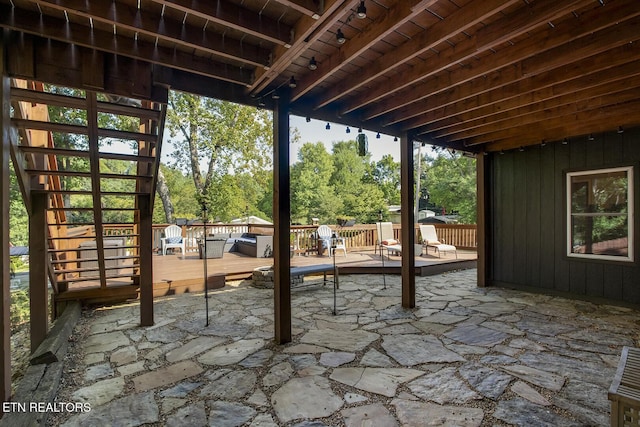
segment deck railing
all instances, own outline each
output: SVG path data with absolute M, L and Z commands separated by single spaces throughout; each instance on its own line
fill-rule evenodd
M 375 247 L 377 240 L 377 224 L 358 224 L 350 227 L 343 227 L 336 225 L 330 226 L 341 237 L 345 237 L 347 248 L 354 250 L 370 250 Z M 462 249 L 476 250 L 477 246 L 477 229 L 475 225 L 451 224 L 435 224 L 436 229 L 439 239 L 444 243 L 450 244 Z M 292 225 L 291 230 L 291 244 L 297 253 L 310 253 L 317 252 L 317 241 L 315 237 L 317 226 L 307 225 Z M 273 234 L 273 225 L 243 224 L 207 224 L 207 235 L 222 233 L 241 233 L 248 232 L 260 234 Z M 186 246 L 187 252 L 197 252 L 198 248 L 197 243 L 205 233 L 203 224 L 182 225 L 183 235 L 186 240 Z M 106 236 L 116 236 L 132 234 L 132 226 L 126 225 L 104 225 Z M 161 238 L 165 228 L 169 224 L 155 224 L 153 228 L 153 249 L 158 251 L 161 247 Z M 401 224 L 393 224 L 395 238 L 400 240 Z M 416 242 L 420 242 L 420 233 L 418 224 L 415 224 L 415 236 Z

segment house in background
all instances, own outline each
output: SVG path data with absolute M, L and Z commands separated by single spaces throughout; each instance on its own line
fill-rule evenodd
M 389 216 L 389 220 L 393 223 L 397 223 L 397 224 L 401 223 L 401 205 L 389 205 L 388 208 Z M 436 216 L 435 212 L 427 209 L 423 209 L 418 211 L 418 215 L 416 219 L 416 222 L 423 220 L 427 218 Z
M 237 218 L 230 221 L 230 223 L 235 224 L 253 224 L 268 225 L 272 225 L 272 223 L 267 220 L 261 218 L 253 215 L 249 215 L 251 216 L 245 217 Z

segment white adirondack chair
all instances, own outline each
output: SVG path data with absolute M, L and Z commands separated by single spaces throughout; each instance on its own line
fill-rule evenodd
M 169 248 L 180 248 L 182 253 L 183 259 L 185 255 L 185 240 L 182 235 L 182 230 L 180 226 L 174 225 L 170 225 L 164 229 L 164 235 L 161 239 L 162 252 L 163 256 L 166 255 L 166 250 Z
M 331 242 L 333 237 L 333 232 L 329 226 L 325 225 L 319 226 L 317 231 L 318 239 L 322 241 L 322 247 L 328 248 L 328 255 L 332 257 L 334 250 L 343 250 L 345 258 L 347 253 L 346 248 L 346 240 L 343 238 L 336 235 L 336 243 L 335 248 L 332 248 Z

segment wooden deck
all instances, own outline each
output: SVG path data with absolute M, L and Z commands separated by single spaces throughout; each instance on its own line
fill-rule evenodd
M 193 292 L 200 292 L 204 290 L 204 264 L 196 252 L 188 252 L 184 259 L 180 252 L 165 255 L 157 254 L 153 256 L 153 293 L 154 297 Z M 70 287 L 69 291 L 56 295 L 56 301 L 81 300 L 88 304 L 120 301 L 139 298 L 139 286 L 131 281 L 130 268 L 125 263 L 120 270 L 118 275 L 107 279 L 108 292 L 104 292 L 98 281 L 87 281 L 79 282 Z M 273 266 L 273 258 L 257 258 L 234 252 L 224 254 L 223 258 L 207 260 L 207 282 L 210 289 L 221 288 L 229 281 L 251 278 L 254 268 Z M 416 256 L 415 276 L 426 276 L 454 270 L 476 267 L 477 252 L 469 250 L 458 250 L 458 259 L 454 254 L 448 253 L 439 258 L 431 252 L 427 255 Z M 345 258 L 340 251 L 336 257 L 336 264 L 340 270 L 340 274 L 382 274 L 383 268 L 380 255 L 371 250 L 355 250 L 349 252 Z M 291 267 L 298 267 L 332 263 L 333 259 L 325 255 L 310 254 L 294 256 L 291 261 Z M 389 274 L 400 274 L 401 264 L 401 257 L 392 255 L 385 259 L 384 273 Z
M 197 253 L 189 254 L 184 259 L 179 252 L 177 254 L 157 255 L 153 257 L 154 296 L 188 292 L 195 292 L 204 290 L 204 263 Z M 256 258 L 233 252 L 224 254 L 223 258 L 207 260 L 207 272 L 209 288 L 223 287 L 225 281 L 250 278 L 255 268 L 273 265 L 273 258 Z M 447 254 L 439 258 L 432 254 L 416 257 L 416 275 L 423 276 L 441 273 L 447 271 L 476 267 L 477 255 L 475 251 L 459 250 L 457 260 L 455 254 Z M 336 264 L 340 270 L 340 274 L 381 274 L 383 270 L 380 255 L 371 250 L 349 252 L 345 258 L 340 251 L 336 257 Z M 332 263 L 333 259 L 327 256 L 293 256 L 291 263 L 291 267 L 306 266 L 317 264 Z M 400 274 L 401 256 L 393 256 L 385 259 L 385 274 Z

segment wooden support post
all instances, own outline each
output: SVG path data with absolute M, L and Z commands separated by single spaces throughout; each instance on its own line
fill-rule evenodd
M 479 153 L 476 158 L 477 190 L 477 283 L 478 287 L 485 287 L 490 285 L 490 257 L 491 253 L 490 249 L 490 213 L 489 209 L 490 205 L 489 193 L 490 187 L 489 173 L 491 154 Z
M 412 135 L 405 132 L 401 136 L 400 142 L 401 148 L 401 225 L 402 265 L 401 263 L 402 286 L 402 306 L 406 308 L 415 308 L 415 222 L 413 205 L 414 201 L 414 172 L 413 139 Z
M 282 94 L 274 111 L 274 178 L 273 205 L 274 227 L 274 308 L 275 338 L 276 343 L 283 344 L 292 341 L 291 299 L 290 270 L 290 181 L 289 162 L 290 158 L 289 139 L 289 93 Z
M 152 262 L 153 238 L 151 202 L 152 195 L 145 195 L 137 196 L 137 203 L 139 211 L 139 229 L 140 237 L 139 241 L 140 279 L 140 319 L 141 326 L 150 326 L 154 324 L 153 287 L 153 271 Z
M 43 192 L 32 191 L 31 198 L 31 210 L 29 214 L 29 259 L 31 268 L 29 269 L 30 323 L 31 353 L 35 352 L 46 336 L 48 331 L 48 282 L 47 267 L 48 263 L 47 256 L 47 226 L 46 222 L 47 194 Z
M 1 338 L 0 369 L 0 402 L 10 401 L 11 396 L 11 346 L 10 339 L 11 335 L 10 328 L 10 267 L 9 244 L 9 204 L 10 178 L 9 174 L 10 144 L 10 81 L 6 74 L 5 51 L 5 45 L 6 35 L 0 30 L 0 101 L 1 105 L 0 116 L 0 171 L 1 175 L 0 184 L 0 227 L 0 268 L 1 272 L 0 283 L 2 294 L 0 309 L 0 334 Z
M 87 107 L 87 120 L 89 151 L 89 162 L 91 174 L 91 179 L 93 206 L 93 211 L 97 259 L 101 288 L 106 290 L 106 268 L 105 257 L 102 218 L 102 208 L 99 147 L 98 126 L 97 95 L 92 91 L 86 91 Z

